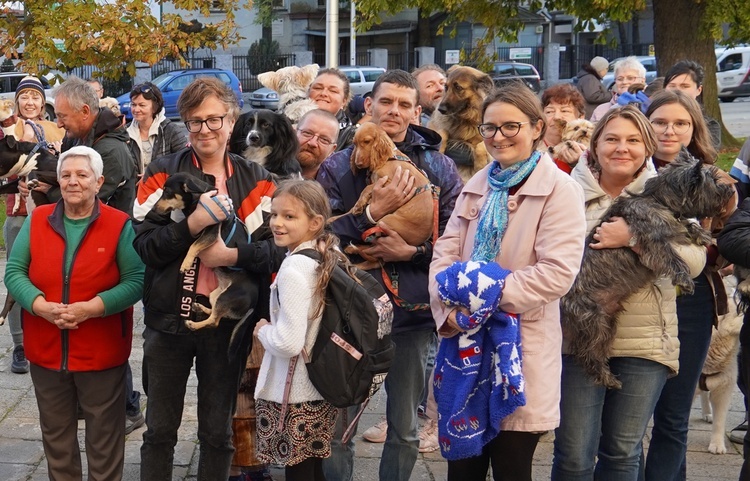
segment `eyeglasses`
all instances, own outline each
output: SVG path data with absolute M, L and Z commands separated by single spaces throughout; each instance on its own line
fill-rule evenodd
M 154 96 L 153 91 L 153 85 L 146 83 L 134 86 L 131 92 L 130 96 L 132 100 L 132 98 L 138 95 L 142 95 L 146 100 L 152 100 Z
M 634 82 L 640 78 L 641 77 L 631 76 L 627 76 L 625 77 L 618 77 L 614 80 L 617 80 L 615 81 L 621 83 L 625 81 L 632 82 L 630 83 Z
M 691 126 L 690 122 L 679 120 L 675 122 L 668 122 L 661 120 L 655 120 L 650 123 L 657 134 L 664 134 L 671 125 L 673 132 L 677 135 L 681 135 L 687 133 Z
M 515 137 L 520 131 L 522 125 L 528 124 L 532 122 L 507 122 L 499 126 L 489 123 L 480 124 L 478 127 L 479 132 L 482 137 L 486 139 L 490 139 L 494 137 L 498 130 L 507 138 Z
M 221 129 L 223 126 L 223 120 L 228 114 L 218 117 L 211 117 L 204 120 L 188 120 L 184 122 L 184 123 L 189 133 L 196 133 L 201 131 L 204 123 L 210 131 L 215 131 Z
M 325 147 L 332 145 L 334 141 L 308 130 L 302 129 L 296 131 L 302 140 L 307 142 L 311 140 L 317 136 L 317 142 L 321 145 Z

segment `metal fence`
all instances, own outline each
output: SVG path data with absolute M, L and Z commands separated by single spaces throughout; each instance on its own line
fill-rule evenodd
M 155 78 L 167 72 L 174 70 L 188 68 L 215 68 L 215 57 L 211 55 L 207 56 L 192 56 L 186 59 L 190 66 L 183 66 L 179 59 L 163 59 L 151 67 L 152 78 Z
M 259 88 L 263 87 L 257 79 L 257 74 L 269 71 L 277 70 L 283 67 L 294 65 L 295 61 L 295 54 L 280 54 L 275 56 L 239 55 L 233 56 L 232 69 L 242 84 L 243 92 L 250 92 Z
M 406 71 L 410 71 L 418 65 L 418 52 L 414 50 L 412 51 L 408 51 L 388 53 L 388 69 L 401 69 Z

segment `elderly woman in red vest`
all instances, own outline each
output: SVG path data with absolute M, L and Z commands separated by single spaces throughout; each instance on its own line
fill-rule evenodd
M 91 148 L 81 146 L 72 148 L 60 156 L 57 171 L 62 197 L 58 203 L 37 207 L 26 220 L 17 237 L 7 264 L 5 281 L 9 291 L 23 308 L 24 348 L 31 365 L 31 374 L 38 405 L 43 442 L 50 479 L 82 480 L 82 466 L 77 435 L 77 403 L 82 407 L 86 424 L 85 443 L 90 479 L 120 481 L 123 472 L 125 427 L 125 364 L 130 354 L 132 338 L 133 304 L 142 297 L 144 267 L 132 246 L 134 235 L 128 215 L 104 204 L 95 197 L 104 180 L 101 156 Z

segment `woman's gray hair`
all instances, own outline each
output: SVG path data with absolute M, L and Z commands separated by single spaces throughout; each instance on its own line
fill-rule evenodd
M 59 181 L 63 162 L 69 158 L 76 157 L 86 158 L 93 172 L 96 180 L 97 179 L 102 176 L 103 170 L 103 163 L 101 155 L 98 152 L 91 148 L 86 146 L 75 146 L 60 155 L 57 166 L 57 176 Z
M 638 60 L 636 56 L 630 56 L 618 61 L 614 64 L 614 68 L 615 76 L 616 77 L 618 72 L 624 70 L 635 70 L 638 72 L 638 76 L 645 79 L 646 74 L 646 70 L 642 63 Z

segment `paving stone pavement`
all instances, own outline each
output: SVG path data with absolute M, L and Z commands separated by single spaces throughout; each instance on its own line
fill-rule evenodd
M 0 481 L 42 481 L 48 479 L 38 420 L 38 413 L 30 376 L 15 374 L 10 371 L 13 345 L 7 325 L 0 327 Z M 742 461 L 740 446 L 727 441 L 728 454 L 715 456 L 707 452 L 711 425 L 701 420 L 699 403 L 696 399 L 691 416 L 688 455 L 688 481 L 736 481 Z M 175 454 L 174 481 L 196 481 L 198 453 L 197 437 L 196 390 L 197 380 L 194 374 L 190 377 L 182 425 L 179 431 Z M 367 443 L 357 436 L 355 470 L 355 481 L 376 480 L 382 445 Z M 419 455 L 410 481 L 446 480 L 447 465 L 438 452 Z M 132 432 L 126 439 L 124 481 L 136 481 L 140 479 L 139 451 L 145 427 Z M 552 433 L 542 438 L 534 458 L 534 481 L 548 480 L 552 461 Z M 130 359 L 137 389 L 141 390 L 142 331 L 143 327 L 141 309 L 136 306 L 136 334 Z M 385 410 L 385 394 L 381 391 L 371 402 L 360 424 L 362 431 L 380 420 Z M 731 429 L 742 420 L 744 410 L 739 392 L 735 389 L 726 428 Z M 273 469 L 274 480 L 284 480 L 283 470 Z M 83 451 L 83 421 L 79 421 L 79 442 Z M 0 264 L 0 280 L 4 271 L 5 263 L 3 255 Z M 0 288 L 0 298 L 4 297 L 5 288 L 3 284 Z M 142 401 L 145 410 L 145 395 Z

